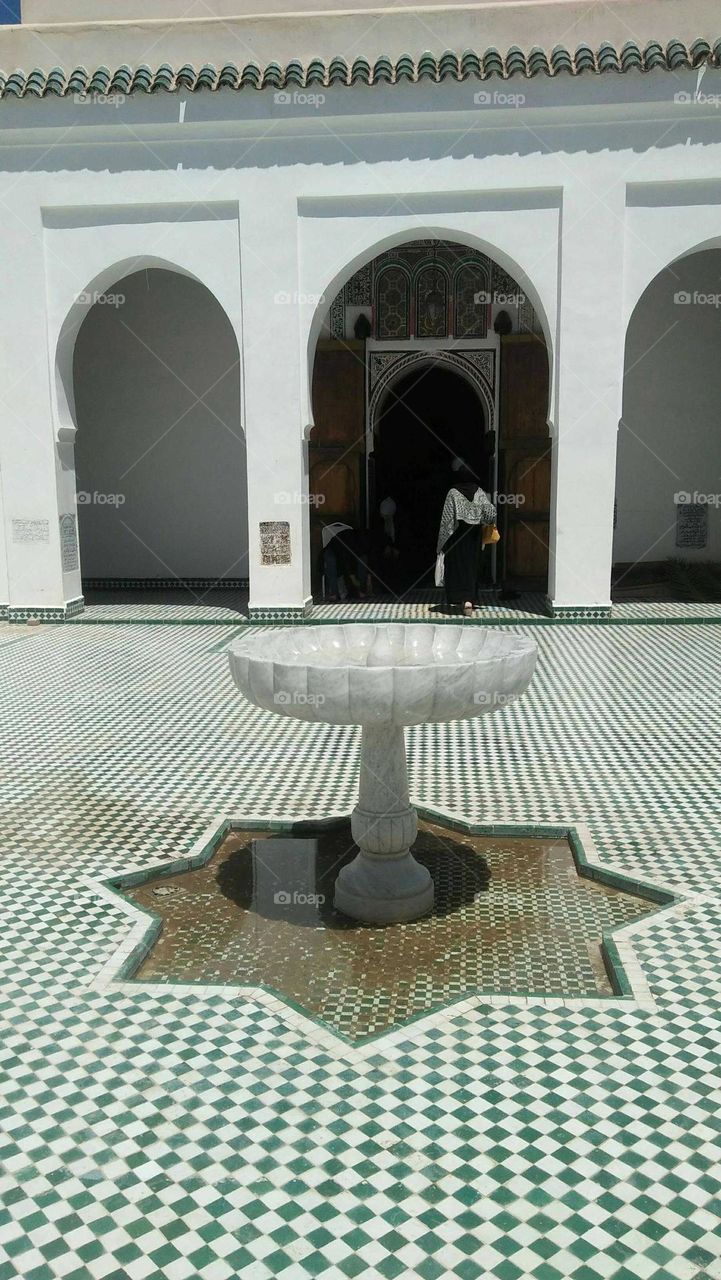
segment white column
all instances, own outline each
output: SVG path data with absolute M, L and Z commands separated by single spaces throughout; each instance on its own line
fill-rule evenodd
M 9 606 L 9 587 L 8 576 L 7 539 L 4 512 L 3 489 L 3 474 L 2 459 L 0 455 L 0 620 L 6 619 Z
M 564 197 L 561 243 L 561 276 L 557 420 L 553 445 L 553 464 L 549 593 L 555 614 L 589 616 L 610 611 L 610 599 L 617 436 L 622 404 L 624 337 L 622 319 L 623 239 L 624 217 L 623 186 L 606 193 L 607 180 L 600 179 L 597 194 L 586 188 L 572 188 Z
M 4 288 L 0 312 L 0 454 L 7 596 L 10 620 L 22 621 L 30 617 L 60 620 L 66 616 L 66 604 L 79 593 L 79 575 L 63 580 L 61 549 L 61 517 L 65 512 L 62 488 L 64 474 L 56 448 L 51 393 L 52 361 L 47 339 L 46 290 L 41 228 L 38 214 L 23 210 L 23 221 L 13 219 L 9 213 L 3 217 Z M 66 514 L 75 515 L 74 499 Z
M 243 305 L 243 358 L 245 382 L 245 422 L 247 449 L 250 597 L 251 617 L 300 616 L 310 607 L 310 564 L 307 447 L 304 441 L 300 407 L 300 308 L 304 303 L 299 294 L 297 212 L 295 199 L 280 197 L 275 187 L 266 199 L 263 192 L 254 193 L 253 203 L 241 208 L 241 262 Z M 281 563 L 264 563 L 264 533 L 266 559 L 273 536 Z

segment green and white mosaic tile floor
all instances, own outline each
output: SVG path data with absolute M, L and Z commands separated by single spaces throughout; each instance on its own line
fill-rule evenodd
M 204 624 L 245 623 L 248 612 L 248 591 L 218 590 L 166 591 L 97 591 L 88 593 L 84 610 L 70 620 L 70 625 L 92 625 L 100 623 L 187 623 Z M 403 600 L 381 599 L 314 604 L 307 620 L 311 622 L 432 620 L 453 622 L 455 617 L 437 609 L 442 593 L 434 588 L 416 590 Z M 721 601 L 631 601 L 621 600 L 612 605 L 610 623 L 721 620 Z M 474 616 L 478 623 L 495 625 L 529 621 L 541 625 L 558 625 L 559 619 L 550 619 L 544 593 L 522 593 L 516 600 L 503 602 L 488 591 L 483 596 Z
M 416 728 L 408 734 L 411 785 L 416 800 L 478 822 L 586 823 L 603 862 L 697 895 L 682 913 L 661 912 L 633 942 L 650 999 L 573 1002 L 472 997 L 364 1046 L 347 1045 L 268 995 L 99 985 L 100 975 L 132 928 L 122 903 L 112 908 L 94 884 L 115 870 L 182 856 L 220 816 L 287 817 L 346 812 L 354 801 L 357 731 L 276 719 L 244 704 L 232 691 L 224 654 L 230 627 L 71 626 L 3 630 L 0 644 L 3 985 L 0 997 L 0 1279 L 214 1280 L 361 1276 L 517 1280 L 718 1280 L 721 1276 L 721 778 L 719 736 L 721 629 L 712 625 L 535 628 L 542 658 L 530 695 L 482 722 Z

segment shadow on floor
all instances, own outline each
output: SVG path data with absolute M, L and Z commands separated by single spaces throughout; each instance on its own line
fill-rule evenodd
M 704 603 L 721 603 L 721 564 L 712 562 L 690 562 L 677 559 L 670 559 L 666 561 L 634 565 L 620 564 L 614 566 L 612 584 L 612 602 L 649 602 L 670 603 L 689 601 Z

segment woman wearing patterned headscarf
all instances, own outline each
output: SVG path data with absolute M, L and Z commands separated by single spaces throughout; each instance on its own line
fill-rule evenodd
M 494 525 L 496 520 L 496 510 L 475 476 L 461 459 L 455 459 L 453 465 L 454 479 L 446 497 L 441 517 L 437 547 L 436 585 L 444 584 L 449 608 L 462 609 L 465 616 L 471 616 L 473 612 L 483 525 Z

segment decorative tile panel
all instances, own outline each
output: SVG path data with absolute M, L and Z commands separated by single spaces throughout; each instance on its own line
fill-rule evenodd
M 260 533 L 261 565 L 289 565 L 291 561 L 290 525 L 288 521 L 271 521 L 269 522 L 260 522 Z

